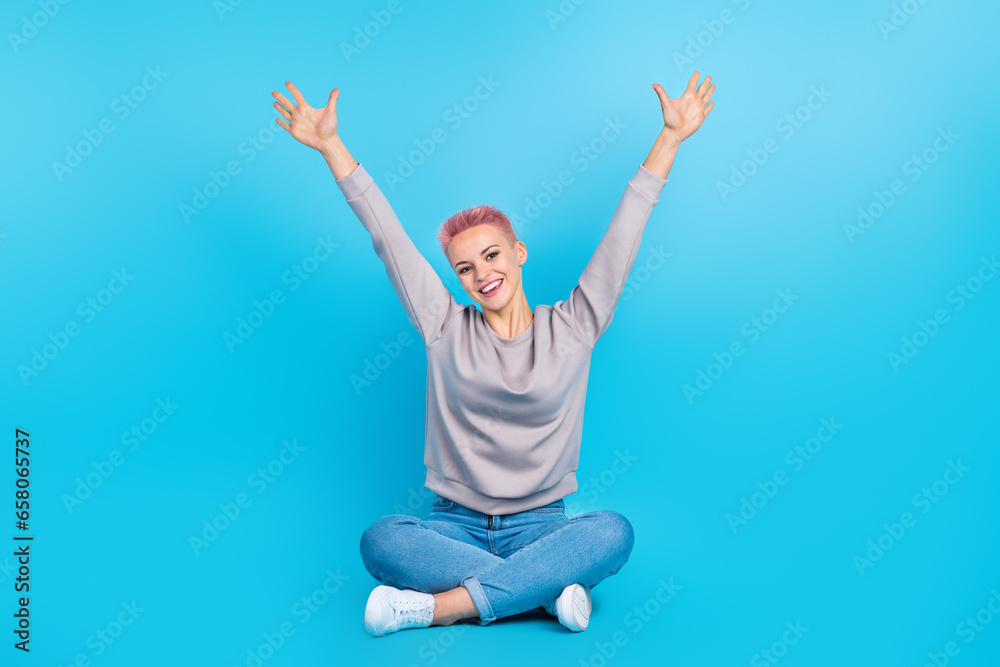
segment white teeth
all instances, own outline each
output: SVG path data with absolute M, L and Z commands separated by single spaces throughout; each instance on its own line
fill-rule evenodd
M 502 279 L 497 279 L 499 280 L 494 281 L 480 290 L 481 293 L 485 293 L 489 291 L 495 287 L 496 285 L 500 283 Z

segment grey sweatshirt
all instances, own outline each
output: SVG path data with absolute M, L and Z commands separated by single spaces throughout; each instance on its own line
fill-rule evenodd
M 568 298 L 553 305 L 536 305 L 529 328 L 512 338 L 504 338 L 492 329 L 476 306 L 459 304 L 426 259 L 419 253 L 371 176 L 359 163 L 351 174 L 335 181 L 367 232 L 410 321 L 423 339 L 427 360 L 427 387 L 424 462 L 428 489 L 479 512 L 494 515 L 516 513 L 549 504 L 577 490 L 576 478 L 591 355 L 595 344 L 608 327 L 639 248 L 645 225 L 666 181 L 640 165 L 628 185 L 595 252 Z

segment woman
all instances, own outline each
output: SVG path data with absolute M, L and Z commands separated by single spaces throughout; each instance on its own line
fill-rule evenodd
M 367 230 L 409 319 L 424 341 L 428 364 L 425 458 L 427 488 L 437 493 L 427 520 L 401 514 L 382 517 L 363 533 L 360 546 L 365 567 L 379 583 L 368 598 L 364 627 L 376 637 L 405 628 L 447 625 L 472 617 L 481 624 L 542 606 L 572 632 L 587 629 L 593 587 L 625 565 L 634 542 L 631 524 L 622 514 L 604 509 L 566 518 L 563 497 L 574 492 L 591 352 L 608 325 L 639 248 L 644 227 L 663 187 L 680 143 L 699 127 L 714 105 L 709 77 L 699 86 L 696 71 L 679 99 L 670 99 L 659 84 L 652 85 L 661 102 L 664 125 L 645 161 L 631 179 L 599 245 L 567 300 L 530 309 L 523 289 L 521 268 L 529 255 L 504 214 L 491 206 L 477 206 L 458 212 L 443 223 L 437 235 L 449 265 L 476 306 L 459 304 L 409 238 L 379 188 L 346 149 L 337 132 L 336 104 L 340 89 L 332 90 L 326 108 L 312 109 L 292 82 L 285 82 L 297 104 L 275 91 L 276 122 L 297 140 L 321 152 L 351 208 Z

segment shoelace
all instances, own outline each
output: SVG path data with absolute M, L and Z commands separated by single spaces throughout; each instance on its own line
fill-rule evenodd
M 393 602 L 393 607 L 396 613 L 396 622 L 401 627 L 406 627 L 422 623 L 428 620 L 425 602 L 411 599 L 401 599 Z

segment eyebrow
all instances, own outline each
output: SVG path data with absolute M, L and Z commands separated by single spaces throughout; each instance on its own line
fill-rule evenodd
M 492 244 L 486 248 L 482 251 L 480 252 L 481 256 L 487 252 L 490 248 L 496 247 L 500 247 L 499 244 Z M 461 260 L 458 262 L 456 262 L 455 267 L 458 267 L 459 264 L 466 263 L 471 263 L 465 260 Z

